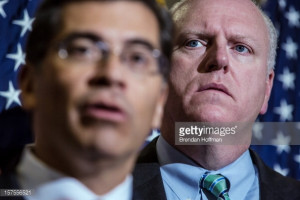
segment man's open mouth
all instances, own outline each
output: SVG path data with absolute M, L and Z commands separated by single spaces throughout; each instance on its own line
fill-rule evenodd
M 106 103 L 100 102 L 98 103 L 89 103 L 83 106 L 83 110 L 84 116 L 91 118 L 95 120 L 107 121 L 116 122 L 121 122 L 125 120 L 126 118 L 126 114 L 123 109 L 119 106 L 113 103 Z

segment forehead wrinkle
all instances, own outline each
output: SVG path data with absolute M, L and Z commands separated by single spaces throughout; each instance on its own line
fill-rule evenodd
M 219 7 L 217 6 L 218 0 L 215 0 L 217 2 L 214 4 L 206 5 L 204 0 L 186 0 L 178 6 L 175 5 L 171 10 L 171 11 L 173 15 L 173 19 L 180 31 L 185 25 L 186 27 L 186 23 L 192 21 L 194 22 L 195 20 L 199 15 L 203 17 L 203 13 L 201 11 L 203 6 L 206 7 L 206 11 L 204 15 L 206 17 L 213 18 L 218 17 L 218 11 Z M 258 20 L 260 25 L 264 24 L 266 29 L 266 26 L 263 17 L 256 5 L 249 0 L 249 2 L 245 1 L 248 5 L 247 9 L 242 10 L 239 14 L 240 15 L 244 15 L 240 17 L 241 20 L 249 19 L 249 22 L 254 21 L 256 25 Z M 231 17 L 236 10 L 235 6 L 233 5 L 234 6 L 226 7 L 230 9 L 226 12 L 227 14 L 220 20 L 232 20 Z M 196 24 L 200 25 L 200 24 L 200 22 L 205 24 L 201 24 L 203 26 L 206 28 L 210 28 L 208 26 L 209 24 L 205 22 L 203 18 Z M 231 0 L 226 4 L 232 4 L 236 1 Z M 249 15 L 250 11 L 252 16 L 250 19 Z M 195 10 L 191 11 L 191 9 L 197 9 L 196 13 Z M 253 17 L 255 17 L 257 20 L 253 20 Z M 233 23 L 230 22 L 230 24 L 234 24 L 234 20 Z M 246 11 L 247 13 L 242 12 L 242 11 Z M 220 0 L 220 4 L 221 2 L 223 0 Z M 213 1 L 214 0 L 209 0 L 209 1 Z M 237 0 L 238 3 L 240 1 L 238 0 Z M 245 7 L 244 5 L 243 8 Z M 225 23 L 220 23 L 223 24 Z
M 219 23 L 211 23 L 209 18 L 207 21 L 206 17 L 203 18 L 196 22 L 196 28 L 191 25 L 183 27 L 181 28 L 183 28 L 182 32 L 201 35 L 204 35 L 208 37 L 214 37 L 218 35 L 219 34 L 224 34 L 228 40 L 229 39 L 246 40 L 253 42 L 258 42 L 257 39 L 256 35 L 252 35 L 247 32 L 250 32 L 246 30 L 248 30 L 247 25 L 244 24 L 242 20 L 241 21 L 237 19 L 232 18 L 229 16 L 223 16 L 225 17 L 218 19 Z M 261 18 L 262 23 L 258 24 L 255 24 L 256 28 L 263 29 L 266 29 L 265 23 L 263 23 L 263 19 L 262 16 L 258 16 Z M 262 28 L 261 24 L 262 26 L 263 24 L 264 28 Z M 227 25 L 230 24 L 230 26 Z

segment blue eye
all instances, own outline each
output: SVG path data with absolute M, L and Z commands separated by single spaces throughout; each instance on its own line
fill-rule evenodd
M 198 47 L 202 47 L 203 45 L 200 41 L 196 40 L 191 40 L 187 42 L 186 45 L 188 47 L 194 47 L 192 48 Z
M 242 45 L 237 45 L 235 48 L 235 50 L 239 52 L 240 53 L 249 53 L 249 49 L 246 47 Z

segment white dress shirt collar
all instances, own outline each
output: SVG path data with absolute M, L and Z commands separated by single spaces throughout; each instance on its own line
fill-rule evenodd
M 184 200 L 189 199 L 191 200 L 196 199 L 200 199 L 203 194 L 199 194 L 199 182 L 200 178 L 207 170 L 201 167 L 182 153 L 177 150 L 170 145 L 160 136 L 157 142 L 156 149 L 158 153 L 158 159 L 161 166 L 161 171 L 166 192 L 168 199 L 177 199 Z M 229 179 L 231 185 L 229 195 L 232 200 L 251 199 L 259 199 L 259 190 L 257 169 L 252 162 L 249 151 L 245 151 L 237 160 L 225 167 L 216 171 L 209 171 L 214 174 L 221 174 L 225 176 Z M 207 198 L 202 196 L 202 200 Z
M 22 156 L 21 160 L 17 167 L 17 178 L 21 188 L 26 189 L 32 189 L 36 192 L 34 196 L 30 196 L 26 199 L 35 200 L 53 200 L 62 199 L 57 195 L 61 195 L 68 199 L 77 200 L 113 200 L 117 199 L 130 200 L 132 199 L 132 175 L 128 175 L 124 181 L 112 190 L 106 194 L 101 196 L 97 195 L 76 179 L 65 175 L 48 166 L 36 157 L 32 152 L 32 145 L 28 145 L 25 149 Z

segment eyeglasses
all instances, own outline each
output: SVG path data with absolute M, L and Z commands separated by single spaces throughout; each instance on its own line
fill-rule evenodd
M 98 39 L 96 40 L 93 38 L 85 37 L 79 36 L 81 37 L 72 37 L 68 38 L 59 44 L 58 49 L 58 55 L 61 59 L 66 60 L 70 62 L 75 65 L 86 66 L 93 66 L 105 63 L 111 54 L 118 56 L 121 62 L 126 68 L 129 72 L 139 75 L 152 75 L 159 74 L 159 72 L 163 73 L 163 68 L 167 68 L 167 66 L 162 66 L 167 64 L 167 60 L 160 50 L 152 48 L 148 43 L 140 40 L 134 41 L 127 44 L 121 49 L 111 49 L 107 43 Z

